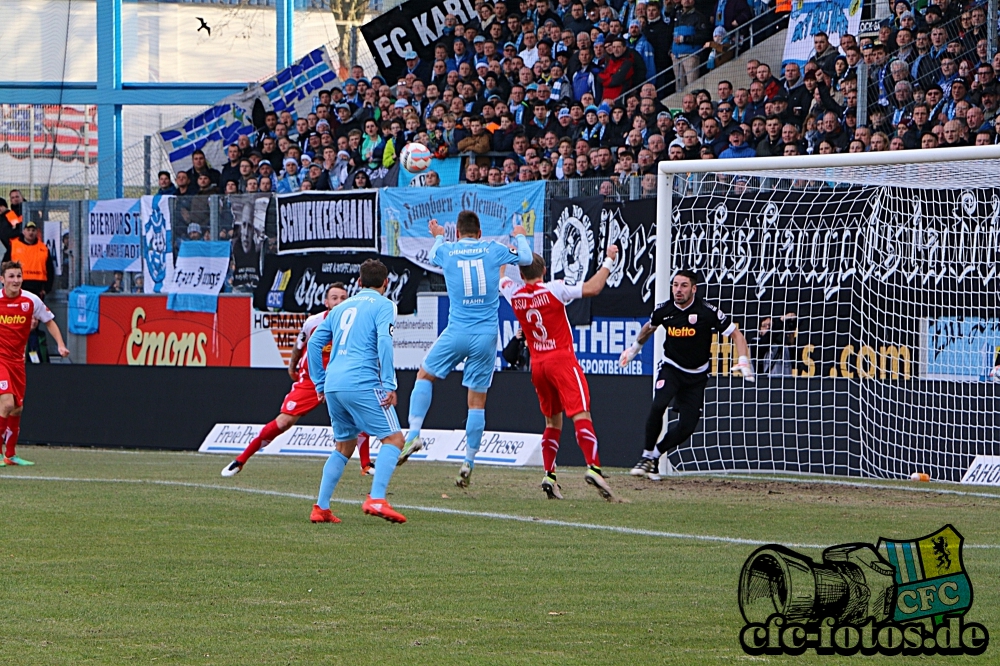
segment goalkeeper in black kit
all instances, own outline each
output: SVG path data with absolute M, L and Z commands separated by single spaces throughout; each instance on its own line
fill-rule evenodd
M 734 321 L 715 306 L 697 297 L 697 275 L 693 271 L 679 270 L 671 282 L 672 300 L 654 310 L 649 321 L 643 327 L 635 343 L 621 355 L 619 362 L 624 367 L 637 355 L 643 345 L 661 325 L 665 328 L 664 359 L 656 378 L 654 396 L 646 424 L 645 444 L 642 456 L 629 474 L 636 476 L 645 476 L 651 480 L 659 480 L 658 463 L 660 457 L 685 442 L 695 431 L 702 414 L 710 360 L 713 332 L 731 337 L 740 358 L 734 369 L 747 381 L 755 381 L 746 340 Z M 664 413 L 672 400 L 681 418 L 670 427 L 662 440 L 658 442 L 662 430 Z

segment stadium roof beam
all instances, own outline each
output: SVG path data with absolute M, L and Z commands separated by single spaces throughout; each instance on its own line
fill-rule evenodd
M 122 37 L 121 0 L 97 0 L 97 81 L 80 83 L 24 82 L 0 82 L 3 102 L 14 104 L 94 104 L 98 109 L 98 196 L 102 199 L 120 198 L 124 190 L 122 167 L 123 142 L 122 131 L 122 107 L 126 105 L 152 106 L 173 105 L 211 105 L 227 95 L 244 90 L 247 85 L 240 83 L 126 83 L 122 81 Z M 276 70 L 286 68 L 293 60 L 293 22 L 294 0 L 276 0 L 277 24 L 276 51 Z

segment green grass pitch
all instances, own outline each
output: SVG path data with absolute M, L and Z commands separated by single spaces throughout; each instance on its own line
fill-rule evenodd
M 359 505 L 370 483 L 352 462 L 335 496 L 340 525 L 314 525 L 307 521 L 323 460 L 257 457 L 234 479 L 218 476 L 228 458 L 208 455 L 22 447 L 20 454 L 39 463 L 33 468 L 0 468 L 0 664 L 668 664 L 900 662 L 906 657 L 748 657 L 739 647 L 738 575 L 754 544 L 700 540 L 651 532 L 817 545 L 923 536 L 951 522 L 966 538 L 965 562 L 976 591 L 970 617 L 1000 636 L 1000 498 L 907 492 L 919 484 L 884 484 L 880 489 L 744 478 L 671 477 L 657 484 L 614 469 L 609 483 L 629 503 L 607 504 L 583 480 L 583 469 L 560 470 L 565 501 L 547 501 L 539 488 L 540 470 L 477 467 L 469 492 L 454 487 L 455 466 L 411 462 L 394 476 L 389 500 L 406 514 L 410 522 L 397 526 L 361 514 Z M 925 657 L 923 663 L 996 663 L 997 645 L 980 657 Z M 425 511 L 414 507 L 515 516 L 529 520 Z M 634 528 L 648 533 L 601 531 L 564 523 Z M 818 558 L 818 548 L 800 550 Z

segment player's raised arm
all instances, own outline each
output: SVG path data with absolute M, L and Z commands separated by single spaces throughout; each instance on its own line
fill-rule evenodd
M 533 253 L 531 248 L 527 241 L 526 232 L 522 225 L 516 225 L 513 230 L 513 233 L 517 255 L 517 264 L 520 266 L 526 266 L 531 264 L 533 260 Z
M 428 254 L 428 260 L 432 265 L 441 266 L 437 259 L 437 253 L 445 241 L 444 237 L 445 231 L 444 227 L 439 224 L 436 219 L 431 219 L 428 224 L 428 230 L 435 238 L 434 242 Z
M 585 298 L 597 296 L 605 287 L 618 254 L 618 247 L 612 244 L 607 250 L 606 257 L 595 275 L 585 282 L 582 287 L 582 296 Z
M 320 395 L 324 395 L 324 390 L 326 374 L 326 369 L 323 363 L 322 353 L 323 347 L 333 340 L 332 322 L 336 319 L 332 316 L 327 316 L 317 327 L 309 339 L 308 348 L 308 364 L 309 374 L 316 388 L 316 392 Z

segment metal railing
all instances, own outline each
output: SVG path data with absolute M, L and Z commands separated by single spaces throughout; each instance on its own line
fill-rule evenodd
M 734 58 L 739 56 L 743 52 L 759 44 L 788 25 L 789 13 L 777 14 L 774 7 L 726 33 L 726 38 L 732 45 L 732 50 Z M 656 81 L 663 78 L 664 73 L 674 70 L 672 65 L 664 70 L 654 73 L 645 80 L 620 94 L 616 99 L 625 99 L 639 90 L 648 83 L 656 85 Z M 697 57 L 699 61 L 698 78 L 701 78 L 707 74 L 706 63 L 712 47 L 702 47 L 687 57 Z M 656 89 L 658 96 L 668 87 L 675 85 L 675 80 L 657 85 Z

